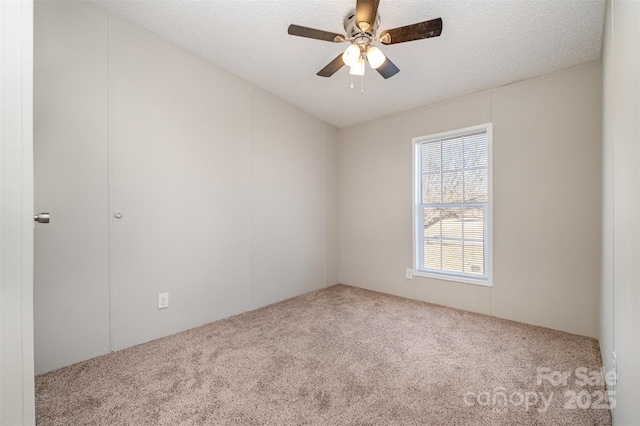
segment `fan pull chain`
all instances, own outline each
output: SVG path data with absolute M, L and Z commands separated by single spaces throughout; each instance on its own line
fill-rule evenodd
M 364 94 L 364 80 L 363 76 L 360 76 L 361 82 L 361 94 Z M 354 87 L 353 75 L 350 76 L 351 80 L 350 87 L 352 90 Z

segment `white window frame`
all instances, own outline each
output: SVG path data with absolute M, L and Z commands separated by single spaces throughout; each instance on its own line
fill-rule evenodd
M 413 221 L 413 276 L 424 277 L 492 287 L 492 281 L 493 269 L 492 258 L 493 236 L 492 232 L 493 212 L 492 172 L 493 168 L 492 147 L 492 123 L 483 124 L 435 134 L 417 137 L 412 139 L 413 151 L 413 207 L 412 211 Z M 485 221 L 485 274 L 486 278 L 478 278 L 460 273 L 444 271 L 427 271 L 423 269 L 422 249 L 419 247 L 422 240 L 418 234 L 423 228 L 423 215 L 419 211 L 421 203 L 421 163 L 420 148 L 421 144 L 462 136 L 479 132 L 486 131 L 487 137 L 487 154 L 488 158 L 487 179 L 488 200 Z

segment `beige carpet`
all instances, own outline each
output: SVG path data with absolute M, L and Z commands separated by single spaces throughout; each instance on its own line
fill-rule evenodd
M 38 425 L 377 425 L 611 425 L 610 411 L 600 401 L 605 389 L 596 373 L 601 367 L 598 341 L 589 338 L 339 285 L 48 373 L 36 378 L 36 408 Z M 591 383 L 581 387 L 584 377 L 591 372 Z M 570 372 L 565 381 L 561 372 Z

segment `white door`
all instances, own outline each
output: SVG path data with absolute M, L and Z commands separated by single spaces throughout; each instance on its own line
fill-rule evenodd
M 108 19 L 102 12 L 82 4 L 62 2 L 35 2 L 34 121 L 35 210 L 50 212 L 50 223 L 38 225 L 35 232 L 34 317 L 35 325 L 35 368 L 37 374 L 107 353 L 110 349 L 109 332 L 108 153 L 107 135 Z
M 35 424 L 33 369 L 33 301 L 33 177 L 32 110 L 33 106 L 32 87 L 33 58 L 32 51 L 33 27 L 33 1 L 9 2 L 0 2 L 0 221 L 0 425 Z

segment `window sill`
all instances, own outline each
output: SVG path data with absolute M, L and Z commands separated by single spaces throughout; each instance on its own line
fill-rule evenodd
M 478 285 L 486 287 L 493 287 L 491 277 L 488 278 L 490 279 L 484 280 L 457 276 L 451 275 L 431 273 L 423 271 L 414 270 L 413 274 L 414 278 L 415 276 L 434 279 L 440 280 L 451 281 L 467 284 Z

